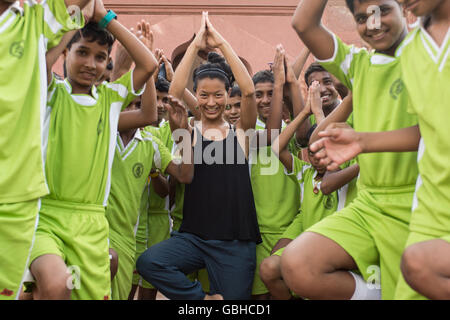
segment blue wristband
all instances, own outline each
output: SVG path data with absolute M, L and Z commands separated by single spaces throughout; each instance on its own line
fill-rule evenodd
M 107 26 L 112 20 L 113 19 L 117 19 L 117 16 L 115 12 L 111 10 L 108 10 L 106 15 L 100 20 L 98 24 L 100 28 L 105 29 Z

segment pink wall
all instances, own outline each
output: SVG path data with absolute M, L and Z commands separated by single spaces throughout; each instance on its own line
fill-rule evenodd
M 119 15 L 119 19 L 126 27 L 135 27 L 137 22 L 144 19 L 150 22 L 155 36 L 155 48 L 162 48 L 169 58 L 173 58 L 172 54 L 175 48 L 191 39 L 198 30 L 202 10 L 208 11 L 212 22 L 220 33 L 229 41 L 238 55 L 246 60 L 251 66 L 253 72 L 268 68 L 268 62 L 273 61 L 276 44 L 283 44 L 289 57 L 293 59 L 300 53 L 303 45 L 290 25 L 298 0 L 166 0 L 104 0 L 105 6 L 115 11 Z M 345 0 L 330 0 L 324 16 L 324 24 L 331 30 L 335 32 L 347 42 L 362 45 L 360 40 L 354 29 L 354 22 L 351 14 L 345 6 Z M 61 73 L 61 61 L 54 70 Z M 310 58 L 310 63 L 314 59 Z

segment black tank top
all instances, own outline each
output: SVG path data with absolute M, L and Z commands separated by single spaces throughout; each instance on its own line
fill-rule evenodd
M 244 153 L 238 142 L 235 130 L 231 126 L 226 139 L 219 141 L 206 140 L 197 128 L 193 129 L 197 131 L 197 140 L 194 148 L 194 177 L 192 183 L 185 186 L 183 213 L 183 219 L 179 232 L 188 232 L 196 235 L 206 240 L 239 240 L 260 243 L 261 239 L 251 185 L 248 163 Z

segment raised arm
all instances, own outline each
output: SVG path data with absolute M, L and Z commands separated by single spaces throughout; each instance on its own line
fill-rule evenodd
M 196 108 L 198 104 L 197 98 L 188 90 L 190 89 L 185 88 L 183 94 L 182 99 L 188 108 L 194 116 L 195 120 L 200 120 L 201 118 L 201 112 Z M 166 77 L 167 81 L 172 82 L 174 77 L 174 73 L 172 65 L 163 52 L 162 52 L 160 64 L 164 63 L 164 65 L 166 73 Z
M 123 46 L 128 52 L 135 63 L 135 68 L 133 72 L 133 87 L 136 92 L 141 89 L 150 77 L 157 67 L 157 62 L 155 58 L 148 48 L 131 32 L 115 19 L 113 19 L 107 26 L 107 30 L 111 32 L 114 36 Z M 94 21 L 99 22 L 107 13 L 101 0 L 96 0 L 94 15 Z
M 307 61 L 310 54 L 310 50 L 305 46 L 302 50 L 301 52 L 292 65 L 292 68 L 295 75 L 298 80 L 299 78 L 301 73 Z
M 244 130 L 253 129 L 255 128 L 257 116 L 257 111 L 255 95 L 255 88 L 252 79 L 243 63 L 226 40 L 220 35 L 210 22 L 207 13 L 206 15 L 207 45 L 210 47 L 220 49 L 227 62 L 230 66 L 237 83 L 238 84 L 242 94 L 241 105 L 241 112 L 240 119 L 236 126 Z
M 201 21 L 200 28 L 195 37 L 187 49 L 183 57 L 174 74 L 169 91 L 170 95 L 178 99 L 182 100 L 182 99 L 190 77 L 192 73 L 192 69 L 199 50 L 206 48 L 206 17 L 205 12 L 203 12 Z
M 354 164 L 342 170 L 334 171 L 327 171 L 324 176 L 322 180 L 321 187 L 320 187 L 323 194 L 327 195 L 341 188 L 350 182 L 356 177 L 358 176 L 359 172 L 359 164 Z
M 142 95 L 141 104 L 141 108 L 137 110 L 127 111 L 121 112 L 118 125 L 118 130 L 121 132 L 136 128 L 147 126 L 157 122 L 157 98 L 155 84 L 153 77 L 150 76 L 146 84 L 146 89 Z M 136 35 L 144 44 L 149 50 L 151 49 L 152 37 L 149 24 L 143 20 L 137 25 Z M 123 69 L 123 65 L 118 67 Z
M 50 85 L 52 78 L 52 70 L 53 66 L 61 55 L 67 46 L 70 41 L 78 30 L 73 30 L 68 32 L 62 37 L 62 38 L 59 44 L 51 49 L 46 53 L 46 57 L 47 79 L 47 85 Z
M 326 60 L 332 58 L 335 49 L 334 46 L 334 42 L 332 34 L 322 25 L 321 21 L 325 8 L 327 4 L 327 0 L 301 0 L 296 10 L 292 20 L 292 26 L 295 30 L 305 45 L 307 46 L 314 56 L 320 60 Z
M 300 112 L 297 116 L 280 134 L 274 141 L 272 144 L 272 150 L 278 157 L 288 171 L 291 172 L 293 167 L 292 156 L 287 149 L 290 140 L 296 131 L 299 126 L 306 120 L 310 114 L 309 108 L 310 104 L 306 104 L 305 108 Z
M 319 132 L 323 131 L 332 123 L 345 122 L 348 118 L 352 112 L 353 108 L 352 101 L 352 95 L 351 93 L 345 97 L 342 103 L 337 107 L 324 119 L 319 123 L 317 127 L 313 132 L 310 139 L 309 144 L 313 143 L 319 139 Z
M 280 133 L 282 122 L 283 92 L 283 89 L 286 81 L 285 64 L 285 51 L 282 45 L 278 45 L 276 49 L 276 54 L 274 59 L 274 63 L 272 68 L 274 76 L 274 82 L 273 93 L 272 97 L 271 102 L 270 114 L 266 122 L 267 140 L 267 145 L 271 145 L 272 141 L 276 137 L 272 137 L 272 131 L 276 130 Z
M 362 153 L 385 152 L 410 152 L 417 151 L 421 137 L 418 125 L 393 131 L 379 132 L 356 132 L 346 124 L 332 123 L 326 130 L 319 133 L 322 138 L 310 146 L 311 152 L 316 152 L 315 157 L 320 160 L 320 164 L 327 165 L 327 170 L 336 170 L 343 163 L 352 159 Z
M 192 151 L 190 138 L 191 130 L 188 124 L 187 114 L 186 110 L 179 100 L 169 95 L 169 104 L 168 108 L 169 122 L 173 133 L 178 129 L 181 129 L 183 133 L 183 141 L 175 141 L 177 148 L 181 150 L 181 156 L 182 160 L 181 164 L 171 161 L 166 169 L 166 173 L 175 178 L 180 183 L 188 184 L 192 182 L 194 171 L 193 153 Z M 176 138 L 174 135 L 174 141 Z M 183 145 L 183 147 L 179 146 Z

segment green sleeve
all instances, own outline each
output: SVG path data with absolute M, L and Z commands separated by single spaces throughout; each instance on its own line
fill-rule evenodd
M 173 159 L 173 158 L 170 151 L 158 138 L 154 137 L 152 138 L 153 142 L 153 146 L 155 150 L 154 157 L 154 163 L 157 169 L 158 168 L 164 174 L 169 164 Z
M 116 91 L 119 96 L 119 99 L 123 101 L 122 110 L 126 108 L 136 97 L 141 96 L 145 89 L 145 84 L 142 89 L 137 92 L 135 92 L 133 85 L 133 70 L 126 73 L 121 77 L 115 81 L 106 85 L 107 87 Z
M 365 56 L 369 55 L 369 53 L 366 49 L 362 48 L 358 48 L 354 46 L 349 46 L 344 43 L 340 38 L 333 34 L 335 51 L 332 58 L 327 60 L 318 60 L 319 63 L 331 73 L 339 79 L 345 86 L 351 90 L 353 90 L 353 80 L 357 69 L 355 67 L 361 59 Z
M 310 166 L 310 164 L 300 159 L 297 156 L 293 155 L 292 156 L 293 161 L 292 166 L 292 172 L 287 172 L 286 167 L 284 170 L 285 174 L 299 182 L 303 181 L 303 175 L 305 166 Z
M 48 42 L 47 45 L 47 50 L 58 45 L 62 37 L 66 32 L 82 28 L 85 24 L 84 17 L 80 9 L 75 6 L 74 7 L 72 16 L 70 16 L 64 0 L 45 0 L 40 3 L 30 6 L 27 1 L 24 4 L 24 9 L 27 15 L 29 9 L 36 20 L 36 24 L 40 31 Z
M 282 238 L 291 239 L 293 240 L 299 236 L 303 231 L 303 214 L 301 210 L 299 210 L 299 211 L 291 223 L 287 228 L 281 237 Z

